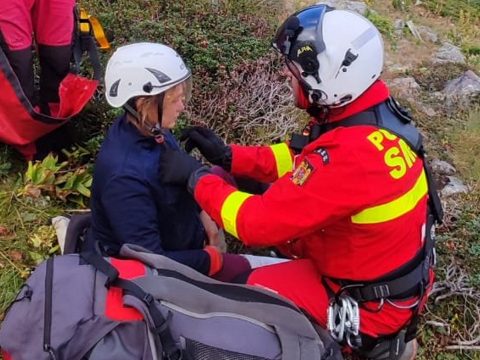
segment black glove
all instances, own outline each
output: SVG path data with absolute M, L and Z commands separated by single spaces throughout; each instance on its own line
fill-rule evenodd
M 213 131 L 204 127 L 196 126 L 185 129 L 180 136 L 181 141 L 187 140 L 185 144 L 185 150 L 190 153 L 194 148 L 198 148 L 202 155 L 211 163 L 223 167 L 226 171 L 230 171 L 231 167 L 231 161 L 232 157 L 231 148 L 225 144 L 221 138 L 216 135 Z
M 182 151 L 172 149 L 167 147 L 160 157 L 160 177 L 162 181 L 167 184 L 171 184 L 186 185 L 191 174 L 203 166 L 200 162 L 193 157 Z

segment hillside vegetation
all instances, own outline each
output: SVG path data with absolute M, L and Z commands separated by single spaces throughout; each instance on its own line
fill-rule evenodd
M 419 359 L 480 359 L 480 217 L 480 102 L 478 96 L 465 105 L 438 97 L 447 82 L 470 70 L 480 75 L 480 0 L 376 0 L 368 0 L 366 16 L 383 32 L 387 54 L 384 78 L 394 85 L 399 78 L 413 78 L 418 85 L 413 96 L 411 89 L 392 87 L 393 94 L 412 111 L 425 137 L 430 160 L 443 160 L 456 168 L 455 176 L 463 180 L 468 192 L 442 197 L 446 213 L 444 225 L 437 229 L 438 253 L 438 281 L 421 324 L 420 340 L 422 347 Z M 293 107 L 287 83 L 279 71 L 282 64 L 270 47 L 270 41 L 279 22 L 293 9 L 310 4 L 315 1 L 241 0 L 113 0 L 109 1 L 79 0 L 80 4 L 100 19 L 104 27 L 114 36 L 113 47 L 136 41 L 155 41 L 169 44 L 180 52 L 192 69 L 194 76 L 193 99 L 186 114 L 181 117 L 180 127 L 190 124 L 202 124 L 213 128 L 229 142 L 252 143 L 269 143 L 285 139 L 305 123 L 305 115 Z M 0 144 L 0 315 L 4 311 L 36 264 L 58 251 L 54 229 L 50 225 L 52 216 L 82 211 L 87 208 L 90 193 L 92 165 L 106 129 L 119 112 L 108 108 L 100 93 L 71 125 L 76 144 L 64 150 L 60 157 L 50 156 L 42 162 L 27 164 L 9 147 Z M 466 58 L 464 63 L 433 63 L 432 57 L 444 41 L 458 47 Z M 439 40 L 430 42 L 414 33 L 424 25 L 438 34 Z M 436 174 L 441 187 L 446 184 L 447 177 Z M 87 62 L 82 69 L 88 75 L 91 70 Z M 102 53 L 104 64 L 111 53 Z

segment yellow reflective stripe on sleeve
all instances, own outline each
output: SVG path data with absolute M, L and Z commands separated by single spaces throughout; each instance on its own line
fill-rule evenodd
M 236 223 L 238 212 L 243 203 L 252 195 L 244 192 L 238 191 L 234 191 L 226 198 L 222 206 L 221 212 L 221 216 L 224 227 L 227 232 L 233 235 L 238 238 L 237 228 Z
M 351 221 L 356 224 L 372 224 L 386 222 L 397 218 L 405 214 L 415 208 L 418 203 L 428 192 L 428 187 L 425 173 L 424 170 L 412 188 L 406 193 L 400 197 L 388 203 L 366 209 L 351 217 Z
M 286 143 L 281 143 L 279 144 L 271 145 L 270 147 L 273 153 L 276 162 L 277 172 L 278 178 L 282 177 L 283 175 L 292 170 L 293 165 L 293 161 L 291 155 L 290 150 Z

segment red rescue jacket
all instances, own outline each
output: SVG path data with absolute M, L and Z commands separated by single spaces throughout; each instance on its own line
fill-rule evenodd
M 232 173 L 236 176 L 246 176 L 260 181 L 273 183 L 263 195 L 252 195 L 239 191 L 214 174 L 201 177 L 195 189 L 195 197 L 201 207 L 229 232 L 247 245 L 262 246 L 283 245 L 293 240 L 300 244 L 301 257 L 312 259 L 320 274 L 332 278 L 354 280 L 372 280 L 399 268 L 414 256 L 421 247 L 424 240 L 427 207 L 428 187 L 421 160 L 403 140 L 388 131 L 368 125 L 338 127 L 322 135 L 316 140 L 305 147 L 300 155 L 294 158 L 286 143 L 269 146 L 232 146 Z M 390 95 L 384 82 L 378 81 L 358 99 L 344 108 L 340 114 L 331 115 L 328 121 L 339 121 L 382 102 Z

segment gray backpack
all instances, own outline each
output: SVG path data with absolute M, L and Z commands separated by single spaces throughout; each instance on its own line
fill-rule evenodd
M 326 331 L 313 325 L 293 303 L 266 290 L 250 286 L 218 282 L 168 258 L 150 253 L 138 247 L 127 245 L 122 248 L 121 259 L 105 258 L 93 253 L 73 254 L 54 257 L 40 264 L 24 285 L 8 311 L 0 330 L 0 347 L 6 359 L 19 360 L 23 359 L 114 360 L 132 359 L 203 360 L 253 360 L 268 359 L 301 360 L 342 359 L 339 348 Z

